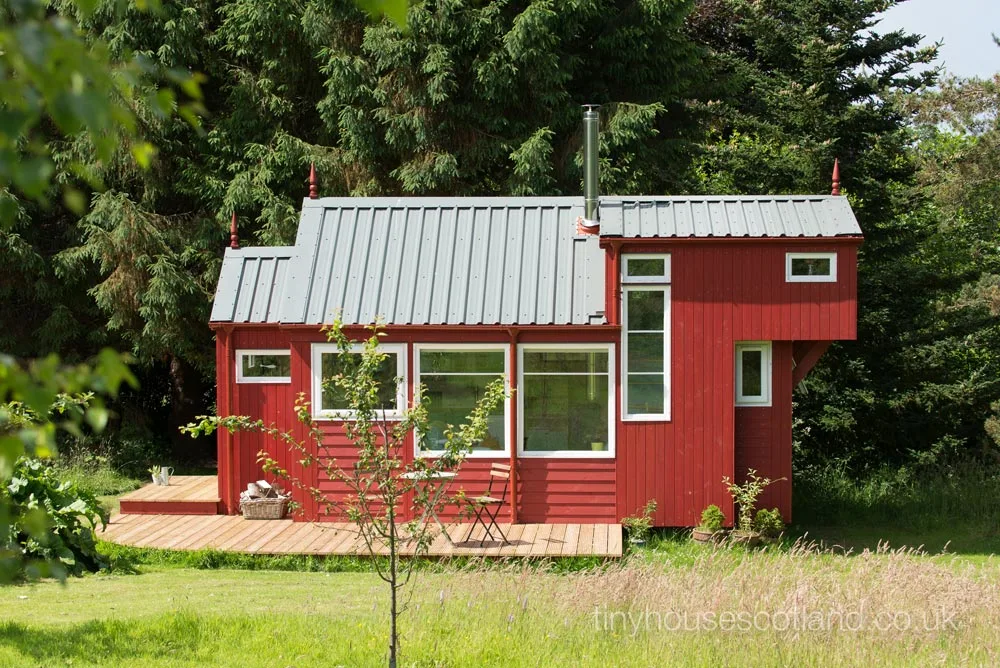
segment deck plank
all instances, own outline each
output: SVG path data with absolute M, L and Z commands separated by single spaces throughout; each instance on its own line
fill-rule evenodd
M 580 529 L 581 525 L 577 524 L 571 524 L 567 526 L 564 543 L 560 556 L 566 557 L 577 556 L 579 553 L 579 545 Z
M 554 525 L 545 550 L 545 556 L 550 557 L 561 556 L 565 540 L 567 525 L 563 524 Z
M 597 556 L 604 556 L 607 554 L 608 538 L 608 524 L 599 524 L 594 526 L 594 531 L 592 553 Z
M 578 555 L 589 555 L 593 554 L 593 545 L 594 525 L 590 524 L 585 524 L 581 526 L 576 553 Z
M 608 554 L 612 557 L 620 557 L 623 555 L 622 532 L 622 527 L 619 525 L 610 525 L 609 532 L 609 537 Z

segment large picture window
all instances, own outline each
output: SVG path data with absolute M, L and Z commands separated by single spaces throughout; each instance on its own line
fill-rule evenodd
M 746 342 L 736 344 L 735 352 L 736 376 L 735 381 L 737 406 L 771 406 L 771 342 Z
M 445 439 L 445 431 L 449 425 L 456 426 L 466 423 L 477 402 L 483 397 L 488 384 L 508 375 L 508 345 L 502 344 L 463 345 L 423 344 L 414 346 L 414 360 L 415 385 L 424 385 L 424 396 L 427 402 L 428 422 L 427 433 L 417 435 L 417 455 L 434 455 L 442 452 Z M 508 398 L 488 418 L 488 432 L 485 438 L 473 448 L 470 457 L 498 456 L 509 452 L 509 440 Z
M 324 379 L 328 379 L 339 373 L 341 369 L 338 363 L 340 352 L 335 344 L 314 344 L 312 348 L 312 386 L 313 416 L 317 418 L 350 419 L 353 415 L 342 392 L 328 383 L 324 387 Z M 379 350 L 387 355 L 378 372 L 377 377 L 380 383 L 379 404 L 386 417 L 398 417 L 406 403 L 406 371 L 405 346 L 400 344 L 384 344 L 379 346 Z M 362 344 L 355 344 L 351 354 L 360 355 L 363 348 Z
M 290 383 L 290 350 L 255 350 L 236 350 L 236 383 Z
M 624 420 L 669 420 L 670 397 L 669 368 L 670 257 L 666 255 L 631 255 L 624 257 L 622 278 L 623 360 L 624 371 L 622 396 Z
M 517 395 L 520 408 L 519 426 L 521 431 L 519 451 L 523 456 L 611 457 L 614 453 L 614 408 L 612 381 L 614 374 L 613 344 L 552 344 L 548 345 L 525 345 L 520 348 L 520 381 Z

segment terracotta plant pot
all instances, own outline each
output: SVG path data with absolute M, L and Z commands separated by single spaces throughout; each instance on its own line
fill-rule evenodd
M 747 532 L 735 530 L 730 535 L 730 541 L 736 545 L 741 545 L 745 547 L 755 547 L 761 544 L 762 538 L 760 534 L 756 532 Z
M 716 532 L 710 531 L 697 527 L 696 527 L 691 531 L 691 536 L 694 541 L 704 543 L 713 541 Z

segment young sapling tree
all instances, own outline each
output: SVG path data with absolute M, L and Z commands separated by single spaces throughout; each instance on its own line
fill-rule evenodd
M 470 451 L 488 434 L 488 417 L 506 398 L 506 382 L 502 377 L 487 384 L 464 424 L 446 426 L 443 442 L 434 445 L 442 454 L 434 458 L 403 456 L 412 439 L 428 434 L 427 402 L 422 386 L 414 389 L 414 404 L 391 414 L 401 377 L 386 378 L 388 356 L 378 345 L 385 332 L 377 322 L 358 352 L 339 320 L 325 330 L 329 341 L 337 345 L 335 372 L 322 378 L 323 396 L 312 400 L 336 405 L 344 432 L 352 444 L 352 463 L 342 466 L 335 457 L 318 454 L 323 447 L 323 434 L 313 418 L 312 405 L 300 394 L 294 407 L 297 418 L 306 428 L 307 438 L 245 416 L 204 416 L 181 430 L 194 436 L 210 434 L 220 427 L 232 432 L 249 431 L 268 434 L 293 452 L 302 470 L 319 465 L 329 480 L 339 482 L 347 492 L 337 496 L 326 495 L 299 475 L 289 472 L 264 450 L 257 457 L 264 470 L 300 490 L 324 512 L 352 522 L 381 579 L 387 584 L 390 600 L 389 667 L 395 668 L 399 655 L 399 595 L 413 577 L 417 557 L 425 553 L 436 535 L 436 525 L 427 521 L 432 511 L 454 500 L 446 495 L 448 480 L 437 474 L 456 471 Z M 410 521 L 402 521 L 405 499 L 409 499 Z M 412 559 L 401 560 L 403 548 Z

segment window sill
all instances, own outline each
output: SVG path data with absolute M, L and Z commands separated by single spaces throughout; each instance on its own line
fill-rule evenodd
M 670 423 L 672 420 L 670 415 L 648 415 L 639 414 L 635 415 L 623 415 L 622 422 L 637 423 Z
M 291 384 L 291 377 L 273 377 L 271 378 L 240 378 L 236 380 L 237 384 Z
M 464 456 L 465 459 L 509 459 L 510 455 L 509 451 L 488 450 L 490 451 L 472 451 Z M 436 459 L 444 456 L 445 451 L 426 451 L 415 453 L 415 457 L 426 459 Z
M 521 459 L 600 459 L 611 460 L 615 458 L 615 452 L 597 451 L 566 451 L 538 452 L 518 452 L 517 457 Z

